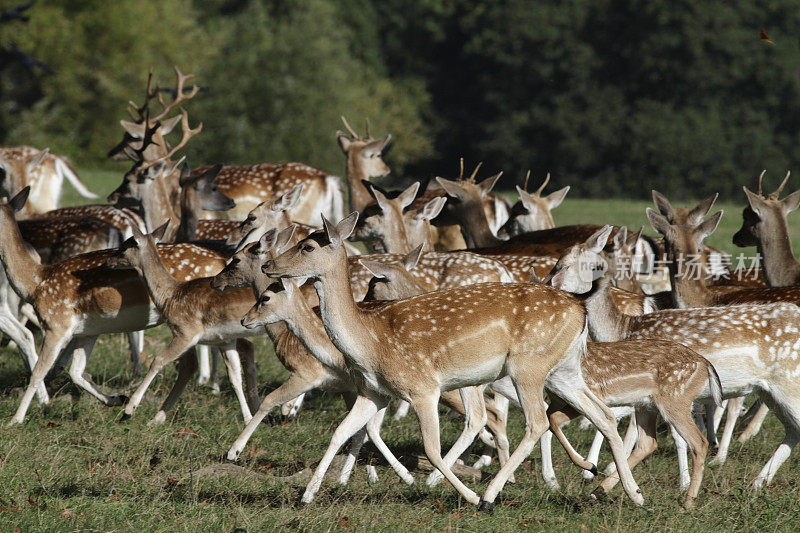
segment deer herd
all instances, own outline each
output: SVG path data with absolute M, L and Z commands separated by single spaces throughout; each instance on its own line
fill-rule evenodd
M 655 451 L 658 416 L 668 424 L 678 452 L 679 482 L 687 509 L 698 497 L 709 443 L 717 448 L 712 463 L 724 463 L 746 394 L 759 396 L 741 441 L 754 436 L 770 409 L 784 426 L 785 437 L 753 482 L 755 489 L 769 484 L 800 438 L 800 265 L 792 253 L 786 215 L 800 205 L 800 190 L 780 199 L 790 174 L 771 195 L 762 192 L 763 172 L 756 193 L 747 189 L 742 228 L 733 236 L 736 246 L 757 246 L 763 269 L 751 281 L 728 269 L 729 256 L 703 243 L 719 224 L 722 211 L 710 215 L 716 196 L 691 209 L 675 208 L 658 191 L 646 216 L 658 239 L 610 225 L 556 226 L 551 211 L 564 201 L 570 187 L 544 195 L 549 175 L 535 192 L 527 192 L 528 175 L 514 205 L 491 191 L 502 173 L 478 181 L 479 166 L 466 178 L 462 161 L 458 176 L 413 183 L 401 191 L 386 191 L 371 181 L 391 173 L 383 157 L 391 136 L 359 135 L 347 122 L 335 136 L 347 162 L 345 180 L 298 162 L 190 168 L 178 153 L 203 127 L 191 128 L 184 105 L 198 93 L 178 69 L 176 99 L 167 103 L 149 75 L 143 104 L 130 103 L 131 121 L 121 121 L 125 137 L 108 155 L 133 164 L 105 204 L 57 208 L 64 177 L 85 197 L 94 198 L 64 158 L 28 146 L 0 148 L 0 259 L 4 267 L 0 287 L 0 330 L 17 346 L 31 377 L 10 423 L 23 423 L 33 400 L 50 401 L 44 381 L 51 369 L 68 367 L 71 381 L 108 406 L 123 406 L 123 420 L 132 417 L 158 372 L 177 360 L 178 375 L 151 424 L 162 424 L 199 368 L 201 382 L 211 379 L 211 354 L 222 357 L 245 424 L 225 456 L 235 462 L 262 420 L 275 408 L 296 417 L 306 394 L 314 390 L 340 392 L 348 408 L 301 499 L 311 503 L 339 448 L 350 442 L 339 483 L 346 483 L 368 438 L 406 484 L 416 480 L 380 436 L 389 402 L 399 400 L 398 418 L 412 406 L 418 419 L 425 454 L 436 470 L 426 480 L 431 486 L 446 478 L 465 500 L 487 511 L 537 443 L 541 443 L 543 479 L 549 488 L 559 489 L 550 454 L 553 434 L 587 479 L 600 475 L 596 466 L 601 441 L 608 440 L 614 461 L 591 496 L 601 499 L 619 481 L 628 497 L 639 506 L 645 501 L 630 470 Z M 137 376 L 145 329 L 164 322 L 172 337 L 156 355 L 130 397 L 105 393 L 85 370 L 99 334 L 126 333 Z M 480 496 L 452 472 L 477 438 L 498 451 L 499 470 Z M 257 353 L 249 338 L 267 335 L 289 378 L 260 401 L 256 375 Z M 599 430 L 586 458 L 572 447 L 561 426 L 581 414 Z M 465 417 L 463 431 L 443 457 L 440 448 L 439 403 Z M 521 441 L 512 451 L 506 432 L 510 405 L 521 407 L 525 423 Z M 640 280 L 662 274 L 664 291 L 646 293 Z M 624 440 L 617 431 L 618 417 L 631 417 Z M 28 322 L 41 331 L 41 347 L 37 349 Z M 180 141 L 171 146 L 166 137 L 180 127 Z M 724 406 L 727 414 L 719 441 L 716 436 Z M 483 454 L 475 467 L 484 467 L 492 458 Z

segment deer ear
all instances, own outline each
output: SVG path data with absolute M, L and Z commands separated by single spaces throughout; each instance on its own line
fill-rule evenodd
M 21 190 L 10 200 L 9 199 L 8 205 L 12 208 L 15 213 L 21 211 L 27 201 L 30 191 L 30 186 L 26 186 Z
M 30 172 L 42 163 L 46 157 L 49 153 L 49 148 L 45 148 L 38 153 L 30 157 L 27 161 L 27 171 Z
M 647 218 L 650 222 L 650 224 L 653 228 L 655 230 L 662 235 L 666 236 L 672 226 L 670 224 L 666 216 L 657 213 L 652 209 L 648 207 L 647 210 Z
M 277 211 L 286 211 L 295 207 L 301 199 L 304 184 L 300 183 L 284 194 L 280 198 L 272 207 L 272 210 Z
M 503 172 L 501 171 L 495 175 L 487 178 L 478 184 L 479 189 L 480 188 L 482 196 L 486 196 L 494 187 L 501 176 L 502 176 Z
M 424 247 L 424 243 L 418 246 L 413 250 L 404 256 L 401 261 L 402 264 L 407 271 L 413 270 L 417 265 L 421 257 L 422 251 Z
M 447 200 L 447 197 L 438 197 L 431 200 L 425 204 L 421 212 L 417 213 L 414 218 L 424 220 L 432 220 L 441 212 Z
M 595 253 L 600 253 L 604 248 L 613 229 L 613 227 L 609 225 L 604 225 L 602 228 L 589 237 L 585 243 L 589 250 Z
M 386 269 L 384 264 L 378 261 L 369 260 L 365 259 L 358 259 L 359 263 L 374 277 L 382 279 L 386 279 L 388 277 L 386 273 Z
M 264 254 L 268 252 L 275 247 L 277 240 L 278 233 L 277 229 L 273 228 L 264 233 L 261 237 L 257 242 L 257 247 L 256 253 L 260 254 Z M 240 246 L 237 250 L 237 252 L 246 246 L 246 244 Z M 247 242 L 244 238 L 242 242 Z
M 340 237 L 336 226 L 329 221 L 327 219 L 324 215 L 320 215 L 323 223 L 323 228 L 326 235 L 331 244 L 336 245 L 336 246 L 341 245 L 342 241 Z
M 785 215 L 797 209 L 800 204 L 800 190 L 798 190 L 789 195 L 782 200 L 781 201 L 781 206 Z
M 466 193 L 465 189 L 454 181 L 449 180 L 439 177 L 434 178 L 438 184 L 442 187 L 449 196 L 456 198 L 460 198 L 465 197 Z
M 381 190 L 377 187 L 369 183 L 369 189 L 372 195 L 375 199 L 377 204 L 380 208 L 384 212 L 390 209 L 390 205 L 389 201 Z
M 721 210 L 710 217 L 697 226 L 694 230 L 693 233 L 698 243 L 703 241 L 708 236 L 712 234 L 716 229 L 724 212 Z
M 570 185 L 552 193 L 545 197 L 550 206 L 550 209 L 553 209 L 559 206 L 563 201 L 570 189 Z
M 404 209 L 413 203 L 415 199 L 420 186 L 420 182 L 414 182 L 397 197 L 397 199 L 400 203 L 401 209 Z
M 337 131 L 337 140 L 340 147 L 344 154 L 348 154 L 352 143 L 352 141 L 347 134 L 341 131 Z
M 291 225 L 283 229 L 277 234 L 276 241 L 274 245 L 277 250 L 281 250 L 290 242 L 292 238 L 296 228 L 296 224 L 291 224 Z
M 762 210 L 765 206 L 765 202 L 759 195 L 748 190 L 746 186 L 742 186 L 743 190 L 745 193 L 750 207 L 757 215 L 762 216 Z
M 183 115 L 178 115 L 174 117 L 166 120 L 162 122 L 160 129 L 160 135 L 164 136 L 168 135 L 180 121 Z
M 124 120 L 120 120 L 120 124 L 127 133 L 132 137 L 136 139 L 142 139 L 143 135 L 144 128 L 142 124 L 137 123 Z
M 154 230 L 151 235 L 154 238 L 155 242 L 160 242 L 163 238 L 165 234 L 166 230 L 169 225 L 169 220 L 162 225 Z
M 336 226 L 337 231 L 341 240 L 347 239 L 353 231 L 357 222 L 359 214 L 356 210 L 346 217 L 339 222 Z
M 526 210 L 530 212 L 535 209 L 535 204 L 532 199 L 532 195 L 517 185 L 516 187 L 519 197 L 519 201 Z
M 627 228 L 623 225 L 613 238 L 614 249 L 621 249 L 625 244 L 627 240 Z
M 283 287 L 284 291 L 289 295 L 293 294 L 296 288 L 296 280 L 292 279 L 284 278 L 279 278 L 279 281 Z
M 652 190 L 652 195 L 654 203 L 660 214 L 666 217 L 669 222 L 674 218 L 674 210 L 669 201 L 662 194 L 655 190 Z
M 369 142 L 364 148 L 364 155 L 371 156 L 383 152 L 383 151 L 390 140 L 392 135 L 388 134 L 382 138 Z
M 703 201 L 690 211 L 688 218 L 689 224 L 696 225 L 705 217 L 713 206 L 719 194 L 717 193 Z

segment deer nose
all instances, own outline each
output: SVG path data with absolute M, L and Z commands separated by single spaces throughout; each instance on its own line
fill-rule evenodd
M 262 272 L 263 273 L 264 273 L 268 270 L 274 268 L 274 264 L 275 264 L 273 260 L 268 260 L 264 263 L 263 263 L 261 268 Z

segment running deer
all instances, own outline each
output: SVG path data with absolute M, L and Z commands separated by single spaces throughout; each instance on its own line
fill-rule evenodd
M 62 349 L 74 340 L 74 347 L 70 375 L 75 383 L 107 405 L 120 405 L 125 399 L 121 396 L 109 396 L 99 391 L 84 372 L 87 359 L 99 334 L 138 331 L 158 324 L 160 319 L 147 296 L 146 288 L 134 272 L 111 271 L 102 266 L 113 251 L 104 250 L 76 256 L 52 265 L 44 265 L 30 254 L 20 233 L 14 215 L 25 203 L 30 188 L 25 188 L 8 202 L 0 204 L 0 259 L 5 267 L 10 285 L 23 301 L 32 304 L 40 323 L 44 338 L 40 355 L 33 369 L 29 384 L 10 423 L 22 423 L 34 395 Z M 191 245 L 170 245 L 162 248 L 174 277 L 191 279 L 204 271 L 193 263 L 193 258 L 208 252 Z M 222 260 L 215 273 L 225 265 Z
M 27 217 L 56 209 L 60 200 L 64 178 L 66 178 L 79 194 L 85 198 L 95 199 L 99 197 L 89 190 L 80 180 L 72 167 L 65 157 L 49 153 L 49 149 L 40 150 L 29 146 L 17 146 L 13 147 L 0 147 L 0 195 L 7 197 L 27 186 L 32 186 L 29 201 L 20 216 Z
M 800 263 L 794 258 L 786 215 L 800 207 L 800 191 L 796 191 L 782 199 L 778 199 L 790 175 L 789 171 L 777 190 L 765 196 L 762 192 L 763 171 L 759 177 L 757 191 L 754 193 L 743 187 L 748 203 L 744 210 L 742 228 L 733 236 L 733 243 L 740 247 L 756 246 L 761 259 L 762 269 L 767 286 L 776 287 L 792 286 L 800 284 Z
M 560 206 L 570 189 L 569 185 L 546 196 L 542 196 L 543 191 L 550 179 L 549 172 L 542 184 L 534 193 L 527 193 L 527 185 L 530 174 L 528 170 L 523 187 L 516 186 L 519 197 L 517 202 L 513 205 L 508 219 L 496 234 L 502 239 L 507 239 L 516 235 L 533 231 L 554 228 L 555 223 L 550 210 Z
M 631 406 L 635 408 L 635 419 L 638 430 L 638 441 L 628 461 L 631 468 L 653 453 L 657 447 L 656 426 L 658 413 L 671 425 L 673 436 L 677 432 L 676 442 L 683 438 L 692 453 L 693 470 L 684 503 L 685 508 L 691 508 L 697 497 L 702 478 L 708 443 L 693 420 L 691 403 L 705 391 L 719 405 L 722 401 L 721 385 L 715 369 L 706 359 L 679 343 L 659 340 L 633 340 L 601 343 L 588 342 L 586 355 L 582 362 L 583 375 L 590 389 L 610 407 Z M 578 414 L 558 401 L 554 401 L 548 408 L 551 429 L 568 452 L 576 455 L 559 428 Z M 550 437 L 542 438 L 542 473 L 549 485 L 557 487 L 550 457 Z M 609 493 L 618 481 L 618 477 L 611 473 L 592 494 L 599 498 Z
M 342 392 L 347 406 L 351 408 L 357 393 L 357 387 L 348 372 L 344 357 L 330 341 L 319 318 L 311 309 L 293 280 L 282 280 L 269 286 L 261 294 L 256 304 L 242 319 L 242 324 L 248 327 L 266 326 L 272 337 L 276 327 L 282 335 L 276 341 L 277 353 L 291 373 L 289 380 L 266 398 L 253 418 L 228 452 L 227 459 L 235 461 L 262 419 L 277 405 L 305 393 L 313 388 L 322 388 Z M 502 463 L 508 456 L 508 443 L 505 431 L 505 416 L 489 404 L 487 425 L 497 445 Z M 407 483 L 413 483 L 413 478 L 394 457 L 380 438 L 379 432 L 384 414 L 382 410 L 369 422 L 368 430 L 389 463 Z M 350 453 L 339 479 L 340 483 L 346 483 L 364 438 L 362 431 L 353 437 Z M 467 413 L 457 391 L 450 391 L 442 395 L 441 402 L 468 417 L 467 425 L 475 424 L 473 412 Z M 383 295 L 394 298 L 420 293 L 420 288 L 414 284 L 404 287 L 396 286 Z M 266 283 L 259 267 L 248 275 L 253 289 Z M 224 287 L 232 277 L 233 272 L 219 274 L 217 283 Z M 264 250 L 270 246 L 262 241 L 271 237 L 270 231 L 259 244 Z M 407 264 L 400 268 L 412 268 L 413 258 L 405 258 Z M 379 304 L 365 303 L 358 305 L 369 308 Z M 467 394 L 482 394 L 478 389 Z
M 129 418 L 138 406 L 153 379 L 165 365 L 176 360 L 200 343 L 219 347 L 223 353 L 230 380 L 239 401 L 245 422 L 251 419 L 250 403 L 256 404 L 255 368 L 252 355 L 248 349 L 245 375 L 249 380 L 247 397 L 242 387 L 242 370 L 237 347 L 237 339 L 252 336 L 260 332 L 244 329 L 239 322 L 240 318 L 255 303 L 251 290 L 243 289 L 221 292 L 212 289 L 210 277 L 203 277 L 184 282 L 176 281 L 162 261 L 155 243 L 164 236 L 168 222 L 147 236 L 134 227 L 134 235 L 108 257 L 104 265 L 111 270 L 134 270 L 143 278 L 150 298 L 172 333 L 172 338 L 169 344 L 152 362 L 143 380 L 125 406 L 123 419 Z M 196 358 L 189 356 L 184 365 L 180 365 L 176 383 L 163 407 L 151 422 L 160 423 L 164 421 L 169 410 L 182 392 L 196 368 Z
M 753 482 L 756 489 L 770 483 L 779 467 L 788 457 L 800 438 L 800 385 L 795 377 L 800 373 L 800 308 L 790 303 L 755 304 L 687 309 L 662 310 L 640 316 L 624 316 L 615 306 L 609 290 L 610 276 L 601 253 L 606 232 L 599 232 L 585 243 L 571 247 L 560 259 L 553 271 L 550 280 L 553 285 L 569 292 L 583 295 L 590 333 L 594 340 L 604 342 L 628 339 L 655 339 L 679 342 L 707 359 L 719 373 L 725 398 L 733 398 L 756 392 L 766 401 L 777 407 L 776 413 L 786 429 L 787 436 Z M 727 454 L 726 443 L 721 440 L 718 456 Z
M 608 437 L 628 496 L 640 506 L 644 501 L 625 460 L 613 413 L 590 391 L 581 377 L 580 362 L 585 350 L 585 311 L 579 302 L 561 292 L 545 286 L 500 283 L 445 290 L 382 304 L 369 312 L 358 307 L 352 297 L 343 242 L 356 224 L 357 212 L 334 225 L 323 219 L 324 232 L 316 233 L 264 264 L 262 271 L 272 277 L 313 277 L 319 297 L 322 321 L 334 345 L 342 352 L 350 371 L 358 378 L 359 398 L 336 432 L 302 499 L 310 503 L 336 451 L 387 404 L 389 396 L 409 400 L 416 412 L 421 428 L 426 456 L 467 501 L 488 510 L 510 475 L 528 455 L 548 425 L 542 396 L 545 388 L 588 416 Z M 520 444 L 480 497 L 459 480 L 441 457 L 437 405 L 441 391 L 492 382 L 508 374 L 516 387 L 526 418 L 526 431 Z M 479 432 L 481 427 L 467 427 L 448 455 L 464 450 Z M 483 396 L 472 406 L 462 388 L 462 398 L 468 413 L 473 409 L 483 413 Z

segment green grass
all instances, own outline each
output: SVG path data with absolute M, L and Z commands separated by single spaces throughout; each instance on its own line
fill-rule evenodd
M 205 387 L 190 385 L 166 425 L 152 428 L 146 426 L 176 374 L 170 367 L 151 385 L 151 393 L 130 421 L 118 423 L 120 408 L 106 408 L 87 395 L 79 393 L 64 374 L 50 379 L 53 401 L 48 406 L 32 405 L 25 425 L 3 429 L 0 445 L 0 529 L 22 530 L 160 531 L 307 530 L 435 530 L 504 531 L 508 530 L 561 531 L 796 531 L 800 486 L 796 482 L 799 464 L 795 454 L 778 473 L 773 486 L 757 494 L 749 489 L 750 483 L 782 439 L 783 431 L 772 415 L 759 435 L 746 445 L 733 442 L 727 465 L 707 469 L 697 508 L 690 512 L 681 511 L 674 446 L 664 430 L 659 435 L 659 451 L 633 472 L 648 502 L 644 509 L 633 507 L 617 487 L 610 502 L 591 504 L 585 499 L 594 485 L 585 485 L 561 449 L 555 449 L 555 466 L 563 491 L 551 494 L 541 481 L 538 447 L 517 473 L 517 482 L 503 489 L 493 515 L 477 514 L 472 506 L 461 503 L 451 486 L 425 487 L 424 474 L 416 470 L 417 486 L 405 487 L 369 446 L 361 461 L 376 464 L 381 481 L 371 486 L 360 464 L 347 488 L 326 481 L 313 504 L 305 506 L 298 502 L 304 484 L 278 479 L 314 465 L 322 455 L 335 426 L 345 415 L 340 398 L 318 393 L 306 405 L 295 422 L 263 424 L 253 436 L 240 464 L 263 477 L 204 477 L 189 483 L 190 457 L 195 469 L 219 462 L 243 426 L 238 406 L 225 380 L 219 397 Z M 555 211 L 557 223 L 607 222 L 639 227 L 647 202 L 571 200 Z M 87 369 L 107 389 L 126 388 L 131 378 L 122 335 L 102 336 Z M 0 349 L 0 420 L 11 418 L 28 377 L 16 353 L 7 347 Z M 414 415 L 399 422 L 386 421 L 383 438 L 405 464 L 412 466 L 423 452 Z M 263 340 L 257 341 L 257 357 L 262 394 L 278 386 L 287 375 Z M 122 173 L 84 172 L 80 175 L 93 190 L 105 194 L 114 188 Z M 147 333 L 146 357 L 152 358 L 169 338 L 163 327 Z M 462 424 L 442 414 L 442 440 L 445 446 L 455 441 Z M 593 434 L 570 425 L 565 431 L 579 450 L 587 450 Z M 513 447 L 521 437 L 523 424 L 520 412 L 512 412 L 509 431 Z M 718 231 L 727 242 L 739 222 L 730 217 Z M 198 434 L 189 441 L 177 433 L 190 427 Z M 487 486 L 485 482 L 467 484 L 480 493 Z M 610 459 L 604 450 L 602 464 Z M 487 471 L 496 473 L 496 462 Z

